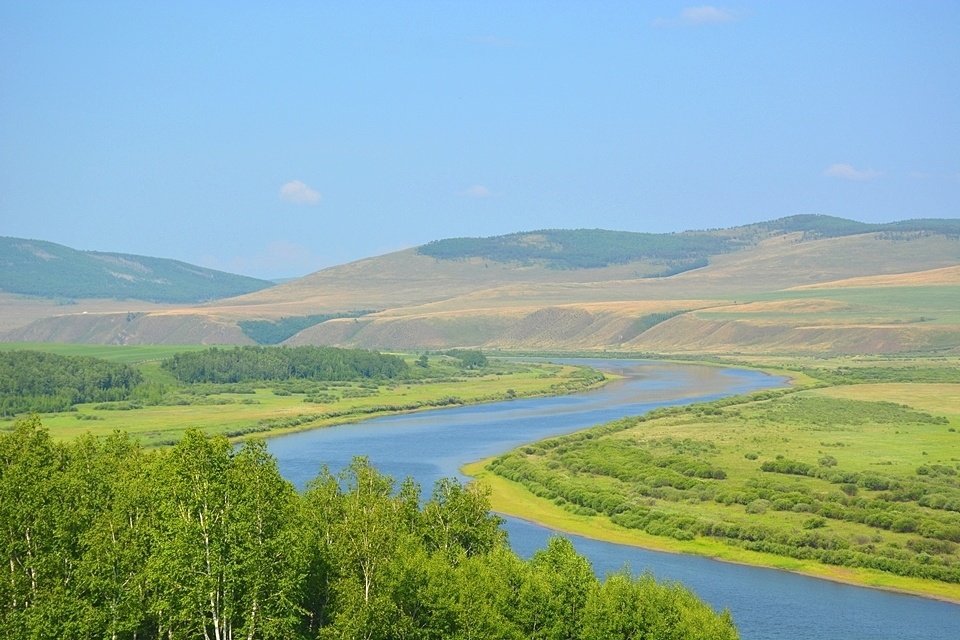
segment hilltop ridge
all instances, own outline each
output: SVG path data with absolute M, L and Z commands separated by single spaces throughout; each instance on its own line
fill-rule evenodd
M 239 295 L 272 286 L 272 282 L 210 269 L 175 260 L 111 252 L 81 251 L 51 242 L 0 236 L 0 292 L 71 301 L 77 299 L 131 299 L 159 303 L 195 303 Z
M 549 230 L 478 239 L 452 239 L 325 269 L 269 288 L 226 299 L 126 316 L 112 313 L 48 317 L 6 333 L 3 339 L 127 343 L 207 343 L 252 344 L 257 336 L 243 331 L 252 322 L 304 327 L 284 344 L 315 344 L 382 349 L 433 349 L 450 348 L 655 351 L 663 353 L 744 352 L 893 352 L 960 348 L 960 220 L 915 220 L 875 225 L 826 216 L 796 216 L 734 228 L 669 234 L 644 234 L 598 230 Z

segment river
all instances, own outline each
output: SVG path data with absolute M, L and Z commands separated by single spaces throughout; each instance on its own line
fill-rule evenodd
M 326 464 L 334 472 L 346 466 L 354 456 L 365 455 L 382 471 L 399 480 L 409 476 L 419 482 L 427 495 L 436 480 L 445 477 L 463 477 L 458 471 L 464 464 L 508 451 L 523 444 L 649 411 L 658 407 L 706 400 L 783 385 L 783 380 L 755 371 L 644 361 L 582 360 L 584 364 L 625 376 L 598 389 L 570 396 L 526 399 L 379 418 L 344 426 L 302 432 L 269 439 L 268 446 L 284 476 L 301 488 Z M 650 571 L 660 579 L 680 581 L 717 609 L 729 608 L 744 640 L 794 639 L 799 640 L 957 640 L 960 636 L 960 606 L 928 599 L 845 585 L 775 570 L 736 565 L 698 557 L 647 551 L 642 549 L 570 536 L 579 552 L 589 558 L 600 575 L 628 566 L 635 572 Z M 553 534 L 549 529 L 510 517 L 505 526 L 513 549 L 528 558 Z

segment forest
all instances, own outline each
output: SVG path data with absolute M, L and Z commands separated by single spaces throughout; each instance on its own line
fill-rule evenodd
M 126 364 L 114 363 L 88 356 L 67 356 L 28 350 L 0 351 L 0 416 L 11 416 L 30 411 L 43 412 L 66 411 L 79 403 L 119 401 L 128 399 L 135 387 L 143 382 L 143 377 L 137 369 Z
M 271 380 L 306 379 L 317 381 L 344 381 L 362 379 L 388 379 L 400 377 L 409 371 L 409 367 L 401 357 L 360 349 L 344 349 L 333 347 L 306 346 L 293 348 L 238 347 L 230 348 L 212 348 L 201 351 L 179 353 L 164 361 L 161 366 L 183 383 L 233 383 Z
M 660 234 L 611 231 L 596 229 L 546 230 L 486 238 L 457 238 L 434 241 L 417 248 L 418 253 L 439 259 L 452 260 L 470 258 L 483 258 L 498 262 L 521 262 L 542 261 L 551 269 L 575 269 L 598 268 L 648 259 L 667 263 L 666 269 L 672 273 L 684 270 L 681 266 L 688 263 L 703 267 L 707 256 L 732 250 L 735 245 L 727 238 L 703 232 L 686 232 L 678 234 Z
M 738 637 L 728 612 L 716 613 L 681 586 L 621 572 L 598 581 L 588 561 L 576 553 L 569 541 L 557 537 L 527 561 L 510 552 L 498 517 L 489 513 L 487 495 L 475 486 L 441 480 L 426 499 L 410 479 L 397 484 L 359 457 L 337 476 L 322 468 L 302 493 L 282 478 L 263 441 L 251 441 L 236 449 L 223 437 L 208 438 L 193 429 L 173 448 L 148 451 L 120 431 L 102 440 L 87 435 L 66 443 L 54 442 L 36 416 L 17 422 L 13 430 L 0 436 L 0 528 L 6 577 L 0 581 L 0 636 L 15 638 L 307 638 L 431 639 L 436 638 L 659 638 L 721 640 Z

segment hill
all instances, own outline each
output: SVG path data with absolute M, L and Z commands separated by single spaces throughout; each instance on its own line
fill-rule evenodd
M 137 315 L 110 313 L 52 317 L 4 334 L 7 340 L 48 340 L 139 344 L 185 342 L 251 344 L 261 339 L 243 329 L 256 322 L 303 328 L 284 342 L 384 349 L 432 349 L 455 348 L 617 351 L 675 353 L 733 352 L 754 353 L 868 353 L 960 348 L 960 220 L 917 220 L 875 225 L 823 216 L 797 216 L 735 228 L 670 234 L 639 234 L 593 230 L 542 231 L 492 238 L 443 241 L 331 268 L 264 290 L 191 307 L 155 310 Z
M 0 236 L 0 291 L 10 293 L 69 301 L 80 299 L 105 299 L 138 300 L 160 303 L 195 303 L 239 295 L 272 286 L 271 282 L 200 267 L 175 260 L 117 253 L 81 251 L 50 242 Z
M 960 237 L 960 220 L 916 220 L 879 224 L 873 224 L 820 215 L 799 215 L 772 221 L 725 230 L 699 231 L 665 234 L 609 231 L 597 229 L 563 230 L 545 230 L 484 238 L 457 238 L 433 241 L 418 248 L 416 253 L 444 260 L 460 260 L 478 258 L 499 262 L 540 263 L 552 269 L 588 269 L 646 261 L 662 266 L 647 275 L 662 277 L 705 266 L 711 257 L 749 246 L 769 236 L 801 232 L 804 239 L 831 238 L 882 232 L 890 234 L 931 233 Z

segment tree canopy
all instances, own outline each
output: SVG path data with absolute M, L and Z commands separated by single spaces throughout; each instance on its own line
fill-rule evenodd
M 179 353 L 164 361 L 161 366 L 182 382 L 232 383 L 271 380 L 308 379 L 327 381 L 342 381 L 375 378 L 395 378 L 407 372 L 410 368 L 401 357 L 360 349 L 344 349 L 332 347 L 305 346 L 293 348 L 272 348 L 256 347 L 212 348 L 201 351 Z
M 15 638 L 107 637 L 112 638 L 312 638 L 429 639 L 452 638 L 662 638 L 720 640 L 738 637 L 728 614 L 717 614 L 683 587 L 622 573 L 601 582 L 567 539 L 555 538 L 528 562 L 512 554 L 482 489 L 450 480 L 439 482 L 428 499 L 421 499 L 419 487 L 409 479 L 398 486 L 360 457 L 337 476 L 323 469 L 301 494 L 282 476 L 261 440 L 235 448 L 223 437 L 210 439 L 192 430 L 172 449 L 147 452 L 120 432 L 100 442 L 89 435 L 67 444 L 53 442 L 36 417 L 18 422 L 12 432 L 0 435 L 0 536 L 6 577 L 0 581 L 0 636 Z
M 0 351 L 0 415 L 8 416 L 30 411 L 49 412 L 69 410 L 74 404 L 121 400 L 127 399 L 134 387 L 142 382 L 142 374 L 131 366 L 86 356 L 66 356 L 27 350 L 10 351 Z

